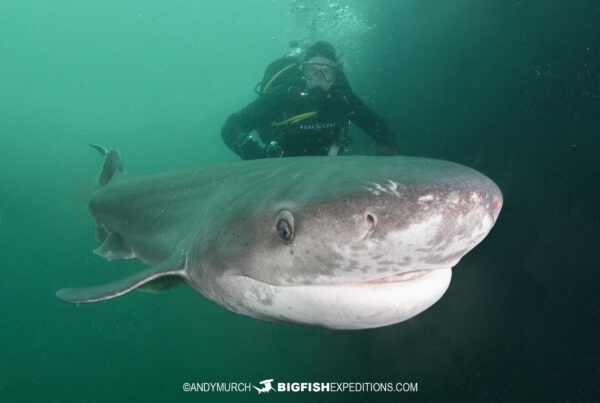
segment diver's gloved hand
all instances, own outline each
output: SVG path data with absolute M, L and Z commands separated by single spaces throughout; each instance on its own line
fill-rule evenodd
M 271 141 L 268 145 L 266 151 L 267 157 L 272 158 L 282 157 L 283 155 L 283 151 L 280 147 L 278 143 L 275 141 Z
M 242 159 L 247 160 L 254 159 L 263 158 L 267 157 L 265 149 L 259 142 L 250 135 L 248 135 L 238 146 L 238 154 Z

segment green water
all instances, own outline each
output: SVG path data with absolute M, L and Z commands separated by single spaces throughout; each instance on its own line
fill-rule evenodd
M 600 238 L 600 3 L 585 0 L 427 1 L 418 0 L 326 1 L 64 1 L 2 0 L 0 8 L 0 402 L 145 402 L 275 400 L 330 401 L 599 401 L 600 311 L 598 255 Z M 137 292 L 110 302 L 78 306 L 61 303 L 53 294 L 61 287 L 99 283 L 119 278 L 143 266 L 135 262 L 107 262 L 90 252 L 97 245 L 86 204 L 101 162 L 88 142 L 119 148 L 130 173 L 141 173 L 238 160 L 221 142 L 220 129 L 226 117 L 256 97 L 252 90 L 267 64 L 287 51 L 290 39 L 331 40 L 343 54 L 345 70 L 356 93 L 383 116 L 395 132 L 404 153 L 452 160 L 476 168 L 497 181 L 505 196 L 505 209 L 489 237 L 455 267 L 452 284 L 444 297 L 428 311 L 404 323 L 380 329 L 349 332 L 270 324 L 229 313 L 184 286 L 160 295 Z M 271 378 L 278 382 L 339 381 L 416 382 L 420 387 L 417 393 L 267 394 L 184 393 L 183 382 L 257 382 Z M 353 154 L 373 153 L 369 138 L 353 128 Z

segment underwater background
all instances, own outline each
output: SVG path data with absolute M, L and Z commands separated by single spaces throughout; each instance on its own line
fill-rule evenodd
M 273 400 L 282 401 L 600 401 L 600 93 L 600 2 L 589 0 L 372 0 L 368 1 L 280 0 L 163 1 L 1 0 L 0 9 L 0 402 L 144 402 Z M 345 71 L 355 92 L 384 117 L 396 134 L 403 154 L 444 159 L 470 166 L 490 176 L 503 190 L 505 206 L 491 234 L 455 267 L 450 288 L 438 303 L 409 321 L 375 330 L 345 331 L 266 323 L 228 312 L 185 286 L 161 294 L 135 293 L 106 303 L 75 305 L 61 303 L 54 295 L 59 288 L 104 283 L 140 269 L 144 264 L 132 261 L 106 261 L 90 252 L 96 246 L 92 220 L 86 205 L 102 160 L 87 144 L 97 143 L 120 149 L 128 172 L 138 174 L 239 160 L 221 141 L 220 130 L 227 116 L 257 97 L 252 90 L 268 64 L 288 51 L 289 40 L 330 40 L 342 54 Z M 417 382 L 417 393 L 264 394 L 184 393 L 183 382 L 258 382 L 271 377 L 280 382 L 329 381 Z M 374 154 L 371 140 L 354 127 L 351 154 Z

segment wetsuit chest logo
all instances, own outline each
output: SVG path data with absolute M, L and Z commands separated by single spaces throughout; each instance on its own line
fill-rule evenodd
M 317 130 L 330 129 L 338 126 L 338 123 L 334 122 L 315 122 L 317 123 L 307 124 L 300 124 L 299 127 L 300 130 Z

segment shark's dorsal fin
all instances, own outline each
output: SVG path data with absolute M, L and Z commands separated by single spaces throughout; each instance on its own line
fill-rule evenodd
M 98 182 L 100 186 L 104 186 L 117 174 L 123 172 L 122 161 L 120 155 L 118 151 L 114 149 L 107 149 L 100 145 L 94 144 L 90 144 L 90 146 L 98 151 L 105 158 L 104 163 L 99 176 Z
M 123 279 L 109 283 L 85 288 L 69 288 L 60 290 L 55 294 L 58 298 L 66 302 L 75 303 L 93 302 L 115 298 L 153 281 L 170 276 L 175 276 L 183 279 L 187 279 L 186 267 L 187 257 L 182 255 L 175 258 L 170 258 L 146 269 Z

